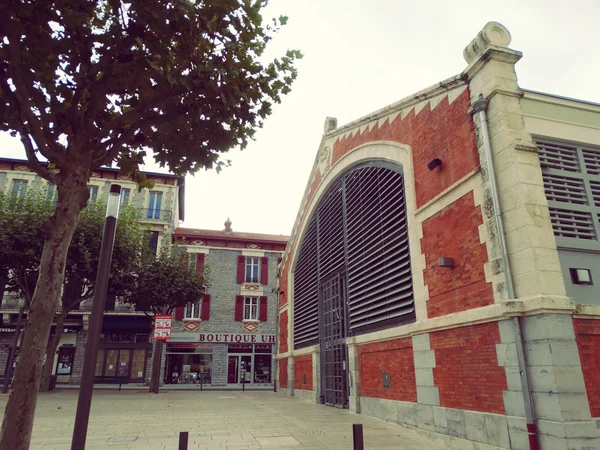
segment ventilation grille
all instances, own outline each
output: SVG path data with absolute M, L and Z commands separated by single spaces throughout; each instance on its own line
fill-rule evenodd
M 550 212 L 550 215 L 555 236 L 562 237 L 588 240 L 592 240 L 596 239 L 593 222 L 592 215 L 590 212 L 553 208 L 549 208 Z
M 351 331 L 356 332 L 362 328 L 382 322 L 401 318 L 414 312 L 411 271 L 406 218 L 403 179 L 400 173 L 379 167 L 369 167 L 350 174 L 346 181 L 348 260 L 348 285 L 349 323 Z
M 581 172 L 577 154 L 577 149 L 574 147 L 549 143 L 537 142 L 540 163 L 542 167 L 550 168 L 572 172 Z
M 308 226 L 299 254 L 297 265 L 294 274 L 294 347 L 298 348 L 318 343 L 319 336 L 318 319 L 318 296 L 317 271 L 317 225 L 316 218 L 313 218 Z
M 600 207 L 600 181 L 596 181 L 590 180 L 590 184 L 593 201 L 595 206 Z
M 318 211 L 318 237 L 319 271 L 319 278 L 322 279 L 339 270 L 344 266 L 344 225 L 343 220 L 342 189 L 342 179 L 338 179 L 330 188 L 325 196 L 321 201 Z
M 596 150 L 588 149 L 583 148 L 582 152 L 588 174 L 595 175 L 600 175 L 600 152 Z
M 544 173 L 543 176 L 544 186 L 547 200 L 552 201 L 563 202 L 584 205 L 588 205 L 584 183 L 582 179 L 567 177 Z

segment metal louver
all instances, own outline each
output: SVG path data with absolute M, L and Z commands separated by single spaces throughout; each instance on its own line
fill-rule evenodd
M 580 168 L 576 148 L 571 146 L 561 145 L 545 142 L 536 142 L 539 150 L 539 158 L 541 166 L 551 168 L 573 172 L 580 172 Z
M 298 259 L 297 265 L 294 274 L 294 347 L 298 348 L 316 344 L 319 338 L 319 334 L 318 319 L 319 321 L 317 270 L 317 226 L 316 217 L 314 217 L 309 224 L 304 236 Z
M 600 228 L 599 216 L 600 212 L 600 150 L 588 147 L 584 148 L 576 144 L 566 144 L 543 141 L 538 141 L 539 157 L 552 226 L 559 248 L 576 248 L 588 250 L 600 250 L 600 243 L 598 239 Z
M 349 334 L 358 334 L 415 320 L 414 303 L 403 180 L 403 175 L 397 169 L 381 165 L 364 165 L 350 170 L 337 179 L 322 198 L 305 233 L 294 272 L 294 347 L 299 348 L 318 343 L 319 332 L 318 287 L 336 274 L 344 274 L 347 285 L 347 313 Z

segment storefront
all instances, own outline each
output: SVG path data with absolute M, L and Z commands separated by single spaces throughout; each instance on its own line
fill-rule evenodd
M 272 384 L 273 364 L 273 351 L 274 335 L 241 334 L 173 332 L 171 339 L 166 344 L 166 361 L 164 375 L 164 384 L 210 384 L 214 385 L 239 384 L 244 380 L 250 384 Z

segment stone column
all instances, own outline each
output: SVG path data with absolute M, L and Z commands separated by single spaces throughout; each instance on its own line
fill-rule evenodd
M 294 357 L 289 355 L 288 360 L 288 395 L 293 396 L 294 396 L 295 384 Z
M 313 391 L 314 402 L 318 404 L 320 401 L 321 392 L 320 375 L 320 348 L 318 345 L 312 355 L 312 359 Z
M 82 330 L 77 334 L 76 341 L 76 347 L 71 377 L 70 384 L 80 384 L 81 382 L 84 361 L 85 349 L 87 341 L 88 333 L 87 328 Z M 99 351 L 103 351 L 100 348 Z
M 352 343 L 348 345 L 348 359 L 349 381 L 349 410 L 356 413 L 361 413 L 360 404 L 360 363 L 358 353 L 358 345 Z
M 213 344 L 212 366 L 211 383 L 214 386 L 225 386 L 227 383 L 228 359 L 228 344 Z

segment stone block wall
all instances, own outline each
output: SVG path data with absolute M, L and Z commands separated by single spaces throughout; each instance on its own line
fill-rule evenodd
M 573 319 L 576 340 L 581 361 L 581 365 L 590 409 L 592 417 L 600 418 L 600 320 L 596 319 Z

